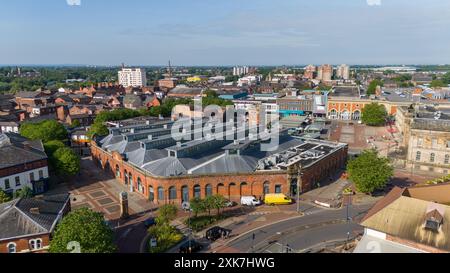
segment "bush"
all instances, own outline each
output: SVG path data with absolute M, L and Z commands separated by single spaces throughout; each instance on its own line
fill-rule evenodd
M 205 216 L 191 217 L 190 221 L 189 218 L 185 220 L 185 224 L 191 228 L 194 232 L 198 232 L 220 221 L 225 219 L 226 217 L 227 216 L 219 215 L 215 216 L 211 216 L 207 215 L 209 216 Z
M 1 189 L 0 190 L 0 204 L 5 203 L 11 201 L 11 197 L 7 194 Z
M 156 239 L 157 243 L 157 247 L 151 247 L 149 244 L 149 253 L 161 253 L 165 252 L 178 243 L 183 239 L 183 235 L 177 230 L 173 227 L 166 223 L 157 223 L 157 225 L 152 227 L 148 231 L 152 238 Z

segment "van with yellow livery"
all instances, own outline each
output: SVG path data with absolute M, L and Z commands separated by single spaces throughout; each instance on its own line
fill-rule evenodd
M 270 205 L 288 205 L 293 203 L 293 200 L 285 195 L 286 194 L 266 194 L 264 200 L 265 204 Z

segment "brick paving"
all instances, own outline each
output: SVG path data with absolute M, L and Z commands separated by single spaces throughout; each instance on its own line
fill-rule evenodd
M 127 187 L 123 186 L 115 179 L 109 176 L 102 171 L 94 164 L 90 158 L 83 158 L 82 161 L 81 173 L 69 183 L 60 186 L 52 191 L 59 192 L 69 191 L 71 194 L 71 199 L 72 208 L 74 209 L 87 207 L 103 214 L 107 220 L 117 220 L 120 216 L 120 201 L 119 196 L 121 192 L 128 191 Z M 129 193 L 129 211 L 131 215 L 140 214 L 154 209 L 150 203 L 137 193 Z

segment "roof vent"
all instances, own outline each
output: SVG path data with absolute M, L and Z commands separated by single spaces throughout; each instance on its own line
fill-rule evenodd
M 37 207 L 33 208 L 30 208 L 30 213 L 35 215 L 39 215 L 40 213 L 40 209 Z

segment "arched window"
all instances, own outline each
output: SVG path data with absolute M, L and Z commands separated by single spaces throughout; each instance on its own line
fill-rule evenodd
M 208 185 L 206 185 L 205 190 L 205 194 L 208 198 L 208 196 L 212 196 L 213 194 L 212 187 L 209 183 Z
M 34 239 L 29 241 L 31 251 L 32 250 L 38 250 L 42 248 L 42 240 L 40 239 Z
M 16 244 L 14 243 L 10 243 L 7 245 L 8 253 L 16 253 Z
M 152 202 L 154 201 L 155 197 L 154 188 L 151 186 L 149 186 L 149 201 Z
M 194 197 L 197 198 L 201 198 L 201 189 L 200 185 L 195 185 L 194 188 Z
M 124 174 L 124 181 L 126 185 L 128 185 L 129 179 L 129 177 L 127 172 L 125 169 Z
M 158 187 L 158 201 L 164 201 L 165 197 L 164 196 L 164 188 L 162 187 Z
M 332 109 L 329 114 L 330 118 L 333 119 L 337 119 L 338 115 L 337 116 L 337 111 L 334 109 Z
M 144 190 L 141 179 L 140 178 L 139 176 L 137 180 L 138 186 L 138 190 L 140 193 L 144 193 Z
M 188 186 L 183 186 L 181 190 L 182 196 L 182 202 L 189 202 L 189 190 Z
M 116 178 L 119 178 L 119 180 L 121 176 L 120 169 L 118 165 L 116 165 Z
M 223 183 L 219 183 L 217 186 L 217 194 L 225 195 L 227 194 L 226 191 L 225 187 Z
M 169 190 L 169 199 L 172 200 L 176 200 L 177 198 L 177 192 L 175 187 L 170 187 Z
M 421 153 L 419 150 L 416 154 L 416 161 L 420 161 L 421 159 Z
M 242 182 L 240 186 L 240 194 L 241 196 L 250 195 L 250 193 L 248 191 L 248 184 L 246 182 Z
M 270 192 L 270 182 L 266 181 L 265 183 L 264 181 L 263 187 L 264 195 L 269 194 Z
M 430 158 L 430 162 L 433 163 L 435 162 L 435 153 L 431 153 Z
M 133 178 L 132 173 L 129 173 L 129 184 L 133 186 L 134 186 L 133 183 Z

